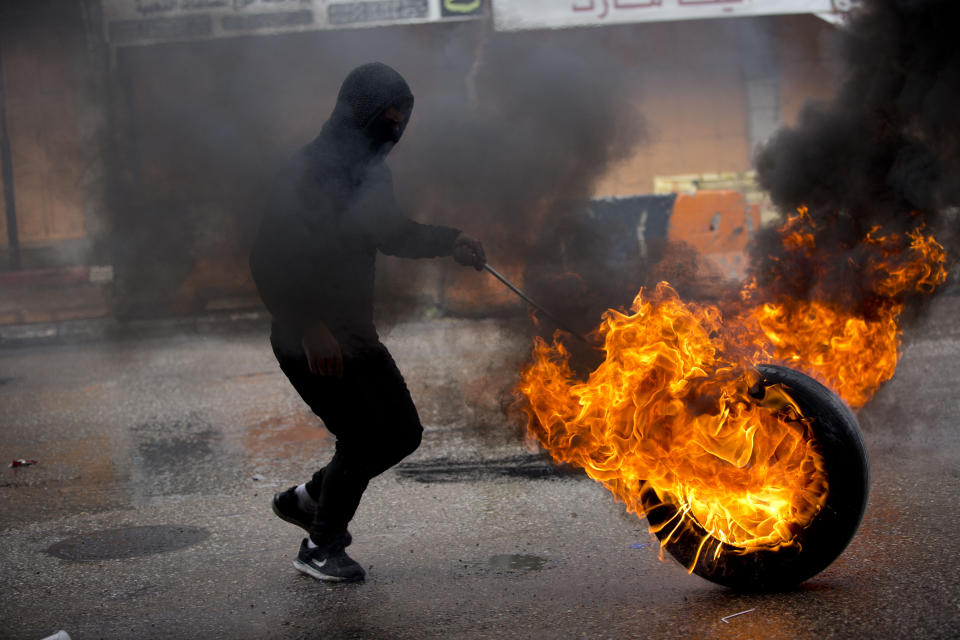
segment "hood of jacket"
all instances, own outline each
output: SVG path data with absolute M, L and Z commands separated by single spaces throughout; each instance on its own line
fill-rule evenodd
M 352 70 L 344 80 L 339 91 L 336 105 L 330 118 L 324 126 L 324 132 L 364 148 L 363 151 L 375 155 L 385 155 L 397 140 L 389 135 L 378 124 L 378 118 L 391 106 L 397 107 L 408 116 L 400 125 L 401 134 L 406 125 L 415 100 L 406 81 L 396 70 L 379 61 L 362 65 Z

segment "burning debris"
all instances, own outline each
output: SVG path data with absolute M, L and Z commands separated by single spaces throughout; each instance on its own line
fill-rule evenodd
M 796 536 L 823 509 L 830 491 L 825 462 L 810 429 L 811 418 L 781 385 L 770 386 L 760 403 L 752 397 L 751 388 L 757 381 L 757 363 L 782 363 L 825 381 L 852 406 L 861 406 L 895 370 L 900 333 L 898 323 L 905 294 L 930 292 L 946 280 L 944 249 L 919 227 L 910 234 L 864 237 L 864 271 L 871 274 L 875 306 L 870 317 L 824 300 L 773 296 L 759 290 L 756 279 L 747 281 L 737 296 L 719 304 L 686 303 L 664 282 L 651 293 L 641 291 L 628 313 L 609 310 L 594 335 L 603 345 L 605 359 L 583 382 L 574 375 L 564 343 L 536 340 L 533 363 L 524 370 L 518 389 L 526 400 L 529 431 L 556 461 L 576 465 L 603 484 L 639 516 L 647 513 L 642 488 L 646 486 L 693 517 L 714 540 L 741 549 L 775 549 L 795 544 Z M 798 229 L 805 225 L 803 212 L 780 228 L 785 255 L 817 250 Z
M 761 363 L 781 363 L 825 382 L 853 407 L 861 407 L 896 369 L 900 333 L 898 321 L 907 295 L 930 293 L 947 279 L 945 251 L 918 221 L 913 232 L 880 236 L 875 228 L 862 240 L 860 272 L 869 277 L 873 305 L 869 316 L 824 298 L 797 298 L 761 289 L 753 277 L 734 295 L 717 305 L 683 302 L 666 282 L 650 293 L 641 290 L 628 313 L 609 310 L 593 336 L 603 344 L 605 359 L 584 381 L 577 379 L 562 341 L 535 341 L 533 362 L 523 373 L 518 388 L 526 402 L 529 430 L 557 461 L 581 467 L 639 515 L 648 513 L 642 488 L 653 489 L 661 500 L 667 498 L 695 519 L 714 540 L 742 549 L 773 549 L 794 544 L 797 535 L 823 508 L 829 492 L 825 463 L 810 430 L 810 416 L 792 399 L 790 391 L 774 384 L 757 403 L 750 389 L 758 381 L 754 367 Z M 817 253 L 810 216 L 803 209 L 779 228 L 784 262 Z M 818 276 L 828 283 L 837 273 L 824 267 Z
M 574 372 L 563 341 L 535 341 L 532 363 L 523 371 L 517 391 L 528 418 L 528 432 L 559 462 L 580 466 L 640 516 L 651 514 L 651 505 L 670 504 L 679 518 L 650 519 L 663 546 L 668 548 L 674 531 L 687 521 L 697 524 L 695 551 L 684 556 L 691 571 L 724 554 L 768 556 L 785 549 L 795 558 L 808 543 L 803 534 L 823 512 L 836 512 L 831 496 L 848 491 L 830 465 L 828 443 L 816 441 L 818 416 L 797 400 L 792 384 L 773 384 L 754 394 L 763 362 L 784 365 L 823 382 L 854 408 L 864 405 L 896 369 L 903 313 L 910 303 L 934 292 L 947 278 L 947 250 L 935 236 L 938 232 L 953 253 L 956 236 L 945 232 L 940 208 L 957 203 L 960 150 L 952 118 L 960 91 L 960 51 L 953 45 L 950 27 L 960 16 L 956 3 L 875 1 L 851 25 L 846 44 L 851 64 L 850 78 L 833 105 L 808 107 L 798 128 L 780 132 L 758 157 L 761 179 L 779 205 L 796 211 L 780 226 L 767 230 L 753 251 L 752 270 L 744 284 L 715 304 L 684 302 L 666 282 L 639 294 L 628 311 L 608 310 L 592 336 L 603 345 L 605 360 L 582 381 Z M 866 497 L 864 483 L 858 512 L 846 519 L 849 537 L 856 530 Z M 846 545 L 845 541 L 814 570 L 823 569 Z M 826 408 L 842 418 L 850 413 L 838 403 Z M 800 581 L 813 574 L 796 571 Z
M 873 274 L 862 266 L 882 236 L 895 244 L 923 226 L 936 236 L 953 258 L 960 249 L 960 236 L 947 211 L 960 205 L 960 129 L 956 125 L 956 114 L 960 108 L 960 54 L 953 25 L 960 23 L 960 4 L 946 0 L 869 0 L 843 34 L 842 45 L 847 68 L 841 88 L 832 103 L 810 102 L 802 112 L 797 127 L 781 129 L 759 153 L 756 162 L 760 182 L 783 212 L 805 207 L 802 233 L 817 250 L 784 256 L 793 246 L 781 244 L 779 235 L 768 231 L 753 251 L 753 269 L 761 289 L 773 289 L 798 297 L 814 297 L 845 306 L 855 305 L 867 317 L 874 305 Z M 832 279 L 821 277 L 824 269 L 833 270 Z

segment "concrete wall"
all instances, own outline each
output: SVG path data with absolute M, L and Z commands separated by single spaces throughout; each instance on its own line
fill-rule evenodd
M 597 196 L 653 192 L 655 177 L 702 173 L 740 172 L 750 169 L 753 149 L 750 137 L 751 111 L 748 104 L 748 80 L 752 69 L 743 62 L 751 56 L 773 55 L 778 86 L 779 119 L 782 124 L 793 124 L 807 99 L 829 99 L 836 86 L 837 61 L 833 35 L 836 28 L 815 17 L 799 15 L 747 20 L 724 20 L 638 25 L 636 50 L 624 53 L 636 57 L 642 91 L 637 100 L 646 119 L 649 141 L 632 158 L 612 169 L 597 188 Z M 755 50 L 757 37 L 750 37 L 752 31 L 772 31 L 774 51 Z

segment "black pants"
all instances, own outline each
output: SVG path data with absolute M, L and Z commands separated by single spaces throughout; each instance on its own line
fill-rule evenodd
M 342 379 L 310 373 L 305 356 L 301 352 L 292 354 L 279 348 L 276 340 L 272 339 L 274 351 L 281 368 L 299 394 L 336 438 L 335 453 L 328 465 L 315 473 L 306 488 L 309 494 L 317 500 L 318 508 L 310 533 L 313 542 L 322 545 L 341 537 L 354 515 L 369 481 L 413 452 L 420 445 L 423 429 L 403 377 L 385 346 L 376 342 L 344 358 L 344 371 Z

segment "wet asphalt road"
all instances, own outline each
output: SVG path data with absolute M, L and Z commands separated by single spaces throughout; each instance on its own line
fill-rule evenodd
M 300 575 L 291 567 L 302 533 L 273 516 L 267 503 L 273 492 L 305 479 L 330 456 L 332 441 L 280 375 L 263 334 L 198 335 L 0 351 L 0 562 L 3 577 L 0 637 L 38 639 L 63 628 L 76 640 L 103 638 L 953 638 L 960 636 L 960 539 L 956 536 L 960 405 L 960 295 L 935 300 L 930 314 L 912 333 L 897 375 L 860 414 L 872 461 L 872 493 L 863 525 L 847 551 L 828 569 L 790 593 L 744 595 L 711 584 L 658 557 L 645 525 L 616 505 L 605 490 L 579 474 L 560 474 L 525 449 L 520 433 L 502 416 L 508 388 L 528 348 L 526 338 L 502 330 L 495 321 L 437 320 L 398 325 L 386 337 L 417 401 L 426 430 L 424 444 L 407 462 L 373 481 L 353 524 L 352 554 L 369 570 L 365 584 L 331 586 Z M 37 459 L 36 467 L 6 468 L 14 458 Z

